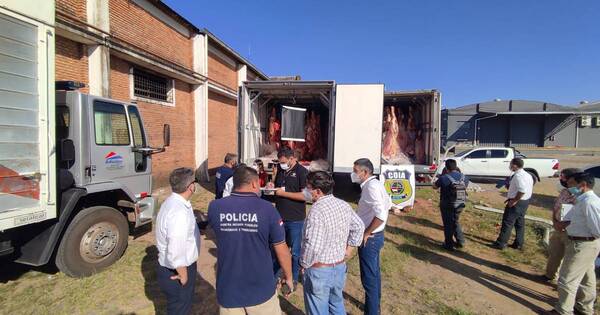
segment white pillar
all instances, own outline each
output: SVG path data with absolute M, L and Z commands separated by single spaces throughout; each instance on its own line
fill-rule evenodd
M 206 82 L 203 84 L 194 86 L 194 101 L 195 141 L 195 161 L 201 180 L 209 181 L 208 166 L 208 83 Z M 208 57 L 207 46 L 208 48 L 207 36 L 200 34 L 196 34 L 193 39 L 193 70 L 207 77 L 208 75 L 208 65 L 207 61 Z
M 239 64 L 238 67 L 237 75 L 238 81 L 238 87 L 242 86 L 243 82 L 248 80 L 247 75 L 247 65 L 243 64 Z
M 108 47 L 101 45 L 90 45 L 88 48 L 88 68 L 89 88 L 90 94 L 109 98 L 111 96 L 110 89 L 110 53 Z
M 108 47 L 103 45 L 90 45 L 87 52 L 88 58 L 88 74 L 90 94 L 105 97 L 110 97 L 110 52 Z M 108 1 L 102 0 L 87 0 L 86 7 L 87 19 L 87 23 L 95 28 L 100 30 L 106 33 L 110 33 L 109 12 L 109 5 Z

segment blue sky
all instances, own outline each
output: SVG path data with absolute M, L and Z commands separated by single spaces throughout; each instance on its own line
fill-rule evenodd
M 269 75 L 300 75 L 307 80 L 334 80 L 340 83 L 384 83 L 387 90 L 434 89 L 441 90 L 444 107 L 454 107 L 494 99 L 528 99 L 571 105 L 583 100 L 600 100 L 600 1 L 544 1 L 522 0 L 484 1 L 480 0 L 458 1 L 440 0 L 384 1 L 218 1 L 164 0 L 168 5 L 199 27 L 208 29 Z

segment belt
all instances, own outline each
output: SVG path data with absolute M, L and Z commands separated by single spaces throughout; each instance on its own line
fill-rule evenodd
M 383 232 L 385 231 L 381 231 L 372 233 L 370 234 L 374 236 L 377 235 L 385 233 Z
M 331 263 L 327 264 L 328 263 L 322 263 L 318 262 L 313 264 L 311 267 L 312 268 L 317 268 L 330 267 L 334 267 L 341 264 L 345 263 L 345 260 L 343 260 L 335 263 Z
M 568 236 L 569 239 L 575 241 L 594 241 L 598 239 L 599 238 L 591 237 L 584 237 L 572 236 Z

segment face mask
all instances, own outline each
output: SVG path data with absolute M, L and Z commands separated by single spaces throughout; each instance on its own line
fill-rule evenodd
M 307 188 L 305 188 L 304 190 L 303 188 L 303 193 L 305 201 L 309 201 L 309 202 L 313 200 L 311 191 Z
M 259 169 L 258 165 L 254 164 L 253 166 L 252 164 L 252 169 L 256 170 L 257 172 Z
M 559 183 L 562 187 L 567 188 L 567 181 L 559 180 Z
M 569 188 L 568 189 L 568 190 L 572 195 L 577 196 L 581 195 L 582 193 L 581 189 L 578 187 L 571 187 Z
M 284 171 L 289 169 L 289 165 L 286 163 L 280 163 L 280 166 L 283 171 L 284 169 Z
M 357 173 L 353 172 L 350 174 L 352 183 L 355 183 L 360 184 L 361 182 L 361 180 Z

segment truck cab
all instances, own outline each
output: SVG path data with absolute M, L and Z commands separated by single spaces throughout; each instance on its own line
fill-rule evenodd
M 67 275 L 75 277 L 88 276 L 109 266 L 120 258 L 126 249 L 129 233 L 152 222 L 155 212 L 155 199 L 151 196 L 152 180 L 152 154 L 162 152 L 169 143 L 169 125 L 164 126 L 163 139 L 165 146 L 158 148 L 149 147 L 142 120 L 137 105 L 82 93 L 76 89 L 82 85 L 72 82 L 57 82 L 53 123 L 55 130 L 47 135 L 54 135 L 51 153 L 56 165 L 50 165 L 54 177 L 46 193 L 55 196 L 57 212 L 46 214 L 38 201 L 41 175 L 22 173 L 20 178 L 0 176 L 0 183 L 10 180 L 14 187 L 26 187 L 32 193 L 22 197 L 17 189 L 3 194 L 3 198 L 14 201 L 0 205 L 0 211 L 4 228 L 0 230 L 0 253 L 13 256 L 16 262 L 37 266 L 47 264 L 54 255 L 57 267 Z M 38 154 L 38 166 L 47 163 L 48 156 Z M 23 149 L 17 148 L 16 154 L 24 154 Z M 21 214 L 25 209 L 29 214 Z M 7 128 L 20 128 L 15 125 Z

